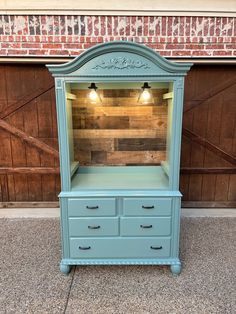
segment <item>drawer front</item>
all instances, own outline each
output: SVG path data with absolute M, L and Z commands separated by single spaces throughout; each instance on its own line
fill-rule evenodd
M 136 239 L 128 238 L 110 238 L 108 239 L 90 238 L 79 239 L 73 238 L 70 239 L 70 252 L 71 258 L 78 258 L 82 259 L 95 258 L 165 258 L 170 256 L 170 246 L 171 240 L 167 237 L 159 239 L 155 238 L 134 238 Z
M 69 218 L 69 236 L 73 237 L 88 236 L 94 236 L 92 237 L 101 236 L 117 236 L 119 233 L 118 222 L 118 218 Z
M 171 231 L 171 218 L 167 217 L 152 217 L 148 218 L 146 217 L 138 217 L 136 218 L 121 218 L 120 227 L 122 237 L 123 236 L 166 236 L 170 235 Z
M 116 214 L 116 202 L 115 198 L 104 199 L 100 198 L 95 199 L 85 198 L 81 199 L 69 199 L 68 202 L 68 213 L 69 217 L 84 216 L 115 216 Z
M 171 211 L 172 199 L 170 198 L 124 198 L 123 203 L 123 214 L 126 216 L 169 216 L 171 215 Z

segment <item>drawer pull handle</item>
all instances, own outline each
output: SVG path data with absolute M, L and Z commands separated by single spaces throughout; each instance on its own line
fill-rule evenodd
M 87 209 L 98 209 L 100 207 L 98 206 L 86 206 Z
M 154 204 L 153 206 L 144 206 L 143 204 L 142 208 L 145 209 L 153 209 L 154 208 Z
M 88 229 L 100 229 L 100 226 L 98 225 L 96 226 L 88 226 Z
M 154 250 L 158 250 L 162 249 L 162 246 L 150 246 L 150 248 Z
M 80 245 L 79 248 L 81 250 L 88 250 L 92 248 L 89 246 L 81 247 Z
M 140 227 L 145 229 L 145 228 L 149 229 L 147 228 L 152 228 L 152 225 L 140 225 Z

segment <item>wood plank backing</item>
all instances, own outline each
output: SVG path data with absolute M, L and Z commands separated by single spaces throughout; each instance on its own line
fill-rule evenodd
M 120 151 L 117 151 L 113 152 L 108 152 L 107 155 L 107 164 L 124 164 L 128 165 L 133 164 L 159 164 L 166 158 L 166 154 L 165 151 L 138 151 L 134 152 L 126 151 L 118 152 Z
M 126 130 L 121 129 L 117 130 L 118 129 L 112 130 L 86 130 L 81 130 L 75 129 L 74 132 L 74 137 L 77 138 L 86 139 L 91 138 L 95 139 L 96 138 L 144 138 L 155 138 L 163 134 L 161 131 L 153 129 L 154 130 L 142 129 L 124 129 Z

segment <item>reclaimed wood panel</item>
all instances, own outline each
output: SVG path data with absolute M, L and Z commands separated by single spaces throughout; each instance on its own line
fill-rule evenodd
M 156 165 L 161 163 L 161 161 L 165 160 L 166 156 L 166 152 L 164 151 L 134 151 L 136 152 L 130 151 L 124 151 L 118 152 L 120 151 L 116 151 L 112 152 L 107 152 L 107 164 L 112 165 L 121 165 L 125 164 L 124 163 L 127 165 L 135 164 L 133 165 L 141 164 L 142 161 L 142 164 L 156 164 Z
M 165 89 L 153 89 L 153 102 L 148 105 L 143 105 L 137 102 L 141 90 L 129 89 L 122 90 L 118 89 L 110 89 L 98 90 L 103 103 L 95 104 L 89 103 L 87 90 L 74 90 L 73 88 L 72 92 L 78 98 L 72 101 L 73 122 L 75 145 L 74 143 L 75 154 L 81 164 L 92 165 L 122 165 L 133 164 L 137 165 L 146 164 L 160 164 L 162 156 L 165 158 L 166 143 L 167 121 L 167 101 L 163 101 L 163 95 L 169 90 Z
M 89 138 L 93 138 L 93 139 L 97 138 L 101 139 L 102 138 L 132 138 L 155 138 L 161 135 L 165 136 L 165 133 L 158 130 L 152 129 L 154 130 L 144 129 L 118 129 L 112 130 L 114 129 L 105 130 L 107 129 L 95 130 L 74 129 L 74 138 L 81 138 L 81 139 L 85 138 L 85 139 Z

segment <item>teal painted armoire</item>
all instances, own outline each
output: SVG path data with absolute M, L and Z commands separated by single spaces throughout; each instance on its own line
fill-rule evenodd
M 134 264 L 169 265 L 173 274 L 180 274 L 181 264 L 179 257 L 179 243 L 181 194 L 179 190 L 179 178 L 184 77 L 192 64 L 171 63 L 152 50 L 142 45 L 129 42 L 111 42 L 95 46 L 77 57 L 71 62 L 61 65 L 49 65 L 48 69 L 55 78 L 59 144 L 60 154 L 61 190 L 60 197 L 62 246 L 62 257 L 60 268 L 63 273 L 69 273 L 71 265 L 111 265 Z

